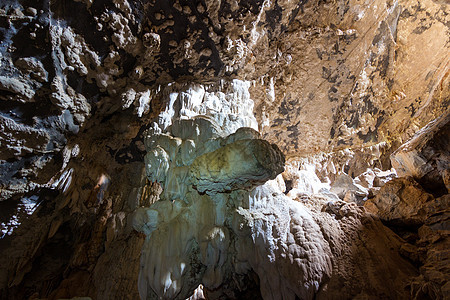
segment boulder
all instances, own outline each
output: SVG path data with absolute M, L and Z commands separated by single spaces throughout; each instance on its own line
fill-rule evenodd
M 426 208 L 428 202 L 434 200 L 433 196 L 425 191 L 423 189 L 413 178 L 408 177 L 406 178 L 396 178 L 387 183 L 381 188 L 376 197 L 365 202 L 364 207 L 370 212 L 379 216 L 382 220 L 396 222 L 400 222 L 409 225 L 414 225 L 423 223 L 427 217 Z

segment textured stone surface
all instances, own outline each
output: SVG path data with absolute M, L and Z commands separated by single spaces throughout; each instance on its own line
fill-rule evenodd
M 368 200 L 364 205 L 368 211 L 377 215 L 402 237 L 407 241 L 400 249 L 403 256 L 408 258 L 418 266 L 420 274 L 409 283 L 411 297 L 415 299 L 429 298 L 436 299 L 445 299 L 449 292 L 450 275 L 448 265 L 450 261 L 450 254 L 448 250 L 450 243 L 449 227 L 448 222 L 450 216 L 448 191 L 443 184 L 443 179 L 448 163 L 448 115 L 444 115 L 423 128 L 413 137 L 395 151 L 391 158 L 400 175 L 408 175 L 416 177 L 400 177 L 387 182 L 373 199 Z
M 418 129 L 443 112 L 448 105 L 448 50 L 444 36 L 448 35 L 448 5 L 432 1 L 382 1 L 371 3 L 350 2 L 320 3 L 309 1 L 303 5 L 290 25 L 291 30 L 280 35 L 276 52 L 276 66 L 267 73 L 264 85 L 275 94 L 274 98 L 269 97 L 270 93 L 254 90 L 255 95 L 266 96 L 266 100 L 256 107 L 266 119 L 263 135 L 270 141 L 275 141 L 288 156 L 306 152 L 332 151 L 385 141 L 394 142 L 398 139 L 405 141 Z M 428 45 L 422 52 L 423 45 Z
M 448 248 L 450 244 L 450 239 L 448 221 L 450 216 L 449 209 L 449 194 L 436 199 L 431 195 L 425 192 L 419 184 L 411 178 L 399 178 L 391 181 L 382 187 L 380 193 L 373 199 L 366 202 L 364 206 L 368 211 L 377 215 L 402 237 L 408 242 L 400 247 L 400 254 L 407 258 L 417 266 L 420 272 L 418 276 L 410 279 L 409 287 L 411 299 L 422 299 L 426 297 L 434 299 L 445 299 L 449 293 L 448 285 L 450 281 L 450 275 L 448 265 L 450 258 Z
M 206 294 L 212 291 L 219 297 L 224 297 L 226 291 L 223 287 L 226 283 L 233 282 L 230 276 L 235 272 L 232 263 L 236 247 L 233 242 L 236 234 L 230 226 L 234 221 L 234 211 L 253 188 L 266 182 L 284 171 L 284 156 L 276 146 L 260 139 L 257 131 L 247 127 L 242 127 L 232 134 L 226 135 L 230 128 L 244 125 L 246 120 L 252 120 L 251 105 L 241 107 L 234 118 L 225 112 L 206 111 L 206 116 L 196 116 L 210 101 L 214 94 L 204 91 L 204 87 L 196 87 L 203 93 L 200 98 L 195 94 L 178 98 L 179 92 L 174 93 L 180 104 L 168 102 L 170 112 L 164 111 L 148 131 L 146 141 L 147 153 L 145 157 L 147 176 L 149 180 L 160 182 L 163 189 L 160 200 L 147 207 L 138 208 L 133 215 L 133 227 L 147 236 L 141 255 L 141 264 L 139 276 L 139 292 L 142 299 L 158 297 L 184 299 L 193 294 L 195 290 L 201 283 Z M 234 81 L 232 85 L 233 92 L 244 88 L 237 97 L 237 102 L 250 101 L 245 94 L 246 84 Z M 215 108 L 227 108 L 227 97 L 216 99 Z M 249 275 L 250 269 L 239 271 L 237 275 L 243 278 Z M 231 285 L 228 289 L 237 289 L 243 287 L 243 282 L 237 286 Z M 316 280 L 321 279 L 323 270 L 318 272 Z M 262 292 L 267 298 L 274 291 Z
M 245 3 L 173 2 L 168 3 L 129 1 L 68 1 L 47 4 L 44 0 L 34 3 L 10 1 L 1 7 L 3 45 L 1 49 L 1 86 L 4 103 L 1 116 L 30 130 L 41 128 L 50 139 L 44 153 L 22 144 L 18 147 L 13 140 L 21 140 L 18 132 L 3 142 L 6 148 L 17 147 L 27 152 L 25 165 L 33 165 L 38 161 L 52 170 L 63 169 L 61 154 L 69 137 L 80 130 L 92 114 L 102 119 L 130 108 L 140 117 L 150 113 L 150 102 L 159 98 L 161 89 L 176 82 L 215 82 L 218 86 L 223 78 L 249 79 L 251 95 L 255 101 L 255 115 L 264 138 L 277 145 L 289 157 L 303 156 L 321 151 L 329 152 L 386 142 L 394 146 L 410 137 L 416 130 L 441 114 L 448 105 L 448 46 L 445 42 L 448 32 L 448 5 L 433 1 L 377 1 L 372 4 L 355 1 L 326 3 L 321 1 L 298 2 L 294 1 L 249 1 Z M 33 166 L 31 173 L 21 163 L 5 161 L 11 171 L 24 173 L 23 178 L 4 179 L 5 199 L 32 189 L 35 182 L 32 173 L 41 173 L 40 177 L 54 176 Z M 215 109 L 213 97 L 207 109 Z M 85 128 L 95 127 L 93 119 Z M 232 134 L 237 128 L 230 128 Z
M 46 1 L 10 0 L 0 3 L 0 226 L 2 231 L 0 265 L 0 299 L 91 297 L 95 299 L 137 299 L 140 250 L 150 269 L 159 262 L 165 267 L 146 285 L 148 294 L 165 292 L 160 280 L 169 269 L 178 287 L 168 284 L 167 293 L 190 294 L 203 280 L 205 296 L 215 298 L 273 298 L 297 296 L 301 298 L 440 298 L 448 291 L 446 210 L 438 203 L 446 203 L 448 176 L 442 150 L 428 142 L 418 155 L 434 168 L 416 184 L 403 185 L 415 193 L 422 188 L 433 197 L 423 209 L 437 213 L 427 216 L 419 230 L 394 226 L 385 220 L 395 233 L 353 203 L 366 201 L 345 190 L 343 203 L 329 188 L 342 173 L 369 190 L 366 198 L 392 200 L 402 191 L 380 187 L 393 177 L 389 157 L 396 149 L 429 122 L 441 116 L 449 108 L 449 6 L 447 1 L 376 0 L 371 2 L 310 0 L 306 1 L 194 1 L 78 0 Z M 278 146 L 286 157 L 286 172 L 253 191 L 233 190 L 212 201 L 191 187 L 188 167 L 200 156 L 249 139 L 263 139 Z M 131 215 L 154 204 L 165 219 L 152 237 L 154 244 L 147 243 L 144 235 L 133 230 Z M 174 262 L 188 252 L 167 243 L 167 238 L 186 242 L 191 248 L 192 272 L 203 276 L 189 282 L 179 278 L 180 265 L 172 265 L 157 251 L 147 252 L 164 245 Z M 422 213 L 400 205 L 391 208 L 401 218 L 407 210 L 409 218 L 423 220 Z M 445 130 L 432 138 L 427 129 L 425 141 L 445 141 Z M 187 194 L 190 203 L 179 203 L 181 195 Z M 235 266 L 232 259 L 243 263 Z
M 412 176 L 436 194 L 448 193 L 450 186 L 449 176 L 450 172 L 450 167 L 448 163 L 450 159 L 450 144 L 449 140 L 450 128 L 450 111 L 438 118 L 432 121 L 419 131 L 409 140 L 398 149 L 391 155 L 392 166 L 397 169 L 400 176 Z
M 384 185 L 374 199 L 364 205 L 367 208 L 381 218 L 388 221 L 394 221 L 405 223 L 412 225 L 423 223 L 427 217 L 428 214 L 426 206 L 434 203 L 434 197 L 431 195 L 425 192 L 421 186 L 411 178 L 398 178 L 392 180 Z
M 240 289 L 243 293 L 255 284 L 251 274 L 258 276 L 258 285 L 263 299 L 294 298 L 311 299 L 315 297 L 331 298 L 336 296 L 359 297 L 366 295 L 385 297 L 395 288 L 399 297 L 410 295 L 405 286 L 418 272 L 411 264 L 399 255 L 403 242 L 377 220 L 365 215 L 364 210 L 353 203 L 342 202 L 315 176 L 314 171 L 297 171 L 290 166 L 283 177 L 297 178 L 291 191 L 285 195 L 285 183 L 281 176 L 255 188 L 249 188 L 248 179 L 266 181 L 271 176 L 257 177 L 260 172 L 265 173 L 268 167 L 277 173 L 282 171 L 280 155 L 252 129 L 242 128 L 225 137 L 216 121 L 222 119 L 217 115 L 181 122 L 190 112 L 185 110 L 178 122 L 176 109 L 171 119 L 160 118 L 147 133 L 146 145 L 148 149 L 146 159 L 147 177 L 162 184 L 162 199 L 147 207 L 138 208 L 133 215 L 133 227 L 147 236 L 141 256 L 139 283 L 140 296 L 144 299 L 162 297 L 182 299 L 188 297 L 201 282 L 205 296 L 213 299 L 230 296 L 233 290 Z M 357 282 L 362 273 L 381 279 L 345 288 L 340 285 L 340 281 Z M 396 274 L 390 285 L 383 284 L 386 274 Z M 380 256 L 386 256 L 386 264 L 373 268 Z M 257 155 L 261 150 L 273 152 L 274 157 Z M 368 252 L 359 250 L 363 245 L 372 250 Z M 194 112 L 199 110 L 194 106 L 189 110 Z M 196 107 L 205 105 L 199 101 Z M 186 158 L 183 151 L 190 153 Z M 303 190 L 302 194 L 293 192 Z
M 268 180 L 273 179 L 279 174 L 284 171 L 284 156 L 277 147 L 263 140 L 251 140 L 244 139 L 226 145 L 212 152 L 201 155 L 194 160 L 189 171 L 192 183 L 199 192 L 204 193 L 224 192 L 239 189 L 245 189 L 250 190 L 255 187 L 263 184 Z

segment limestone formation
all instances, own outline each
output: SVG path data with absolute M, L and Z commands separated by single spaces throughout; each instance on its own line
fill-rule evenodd
M 425 297 L 444 300 L 449 291 L 448 286 L 449 275 L 447 266 L 450 261 L 450 257 L 447 250 L 450 243 L 447 227 L 445 223 L 449 215 L 448 209 L 449 205 L 448 194 L 436 199 L 431 195 L 425 192 L 418 183 L 410 177 L 394 179 L 382 187 L 378 195 L 373 199 L 366 202 L 364 206 L 370 212 L 378 216 L 395 230 L 408 242 L 400 247 L 400 253 L 419 266 L 420 275 L 412 279 L 410 284 L 411 297 L 418 299 Z
M 234 253 L 238 251 L 232 243 L 236 234 L 230 227 L 236 216 L 233 212 L 254 187 L 261 185 L 284 171 L 284 156 L 276 146 L 258 138 L 258 134 L 254 129 L 242 127 L 233 134 L 226 136 L 229 127 L 222 129 L 218 122 L 230 115 L 217 114 L 206 111 L 209 117 L 195 117 L 191 119 L 182 119 L 186 115 L 190 116 L 195 115 L 210 97 L 202 90 L 201 98 L 195 99 L 196 95 L 186 96 L 168 104 L 178 108 L 171 115 L 171 119 L 164 111 L 159 119 L 159 124 L 155 123 L 146 140 L 147 153 L 145 157 L 147 177 L 152 181 L 160 182 L 163 188 L 160 200 L 146 208 L 139 208 L 135 213 L 133 219 L 133 227 L 147 236 L 141 256 L 141 270 L 139 276 L 139 291 L 142 299 L 151 298 L 155 295 L 159 297 L 184 299 L 190 296 L 200 283 L 207 290 L 215 290 L 229 280 Z M 216 101 L 216 107 L 222 107 L 227 104 L 224 96 L 221 102 Z M 246 270 L 241 270 L 241 275 L 247 275 Z M 240 125 L 239 117 L 233 121 Z M 162 132 L 166 127 L 169 132 Z M 167 234 L 171 236 L 168 241 Z
M 391 181 L 384 185 L 374 199 L 364 206 L 384 220 L 389 221 L 405 223 L 411 225 L 423 223 L 428 215 L 428 210 L 427 206 L 432 205 L 434 199 L 433 196 L 427 193 L 411 178 L 399 178 Z
M 182 299 L 191 295 L 200 284 L 207 297 L 220 298 L 228 293 L 223 287 L 230 284 L 235 276 L 243 278 L 256 274 L 259 279 L 261 296 L 265 299 L 292 298 L 310 299 L 317 295 L 332 295 L 326 285 L 342 280 L 353 280 L 355 275 L 344 271 L 349 266 L 381 276 L 383 269 L 368 269 L 362 263 L 346 261 L 346 265 L 336 268 L 344 243 L 333 238 L 340 235 L 353 235 L 356 243 L 366 243 L 372 245 L 373 241 L 364 239 L 357 230 L 359 222 L 369 223 L 372 227 L 363 234 L 372 236 L 374 240 L 387 239 L 387 244 L 373 244 L 381 253 L 388 244 L 400 250 L 401 244 L 390 231 L 375 229 L 383 227 L 380 222 L 364 216 L 364 211 L 353 203 L 343 204 L 324 183 L 321 189 L 312 188 L 306 203 L 291 192 L 286 196 L 283 192 L 285 188 L 283 179 L 270 180 L 283 171 L 284 158 L 277 148 L 260 139 L 257 131 L 243 127 L 227 137 L 216 121 L 222 118 L 218 115 L 176 120 L 199 110 L 208 99 L 205 97 L 185 111 L 168 97 L 166 103 L 181 110 L 175 110 L 169 119 L 164 111 L 148 132 L 146 141 L 147 153 L 145 158 L 148 179 L 161 183 L 163 190 L 160 200 L 147 207 L 138 208 L 133 215 L 133 227 L 147 236 L 141 255 L 141 267 L 139 277 L 139 291 L 142 299 L 152 299 L 157 297 Z M 406 285 L 409 277 L 414 274 L 413 267 L 398 255 L 393 258 L 394 264 L 402 270 L 395 284 Z M 371 288 L 369 284 L 347 295 L 361 295 Z M 377 296 L 387 295 L 389 287 L 378 290 Z M 346 228 L 340 228 L 341 222 L 349 222 Z M 299 181 L 295 183 L 297 190 L 302 188 Z M 304 177 L 302 182 L 306 184 L 310 177 Z M 367 260 L 376 259 L 366 255 Z M 334 271 L 341 275 L 333 277 Z
M 143 298 L 238 299 L 445 299 L 449 293 L 448 246 L 448 137 L 450 4 L 442 0 L 312 0 L 242 1 L 190 0 L 99 0 L 29 1 L 9 0 L 0 2 L 0 299 L 134 299 Z
M 420 275 L 413 279 L 409 285 L 411 290 L 411 297 L 418 299 L 425 297 L 437 299 L 445 299 L 449 292 L 449 283 L 450 278 L 447 265 L 450 261 L 450 256 L 447 250 L 450 245 L 447 222 L 449 215 L 449 195 L 443 187 L 441 174 L 445 173 L 447 167 L 448 141 L 444 136 L 448 135 L 448 117 L 444 115 L 439 119 L 433 121 L 418 132 L 415 136 L 400 147 L 391 157 L 394 166 L 398 168 L 399 174 L 411 176 L 393 179 L 382 186 L 379 192 L 374 198 L 367 201 L 364 205 L 368 211 L 378 216 L 395 230 L 408 242 L 401 247 L 401 254 L 415 262 L 419 267 Z
M 196 158 L 188 170 L 191 178 L 191 182 L 200 193 L 211 193 L 224 192 L 241 189 L 245 189 L 250 190 L 255 187 L 263 184 L 268 180 L 273 179 L 279 174 L 284 171 L 284 156 L 275 145 L 271 145 L 267 142 L 263 140 L 248 140 L 244 139 L 226 145 L 212 152 L 206 153 Z
M 450 168 L 448 163 L 450 156 L 449 132 L 450 130 L 450 111 L 438 118 L 432 121 L 419 131 L 415 135 L 392 154 L 391 159 L 393 167 L 397 169 L 400 176 L 413 176 L 413 177 L 432 189 L 434 193 L 448 193 L 450 186 L 449 178 Z

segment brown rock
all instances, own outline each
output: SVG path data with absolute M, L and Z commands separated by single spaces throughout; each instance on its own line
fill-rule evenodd
M 118 0 L 110 1 L 77 0 L 73 1 L 37 1 L 32 9 L 12 1 L 0 7 L 2 45 L 0 49 L 0 192 L 2 223 L 11 220 L 21 223 L 15 232 L 0 242 L 0 299 L 91 297 L 95 299 L 138 299 L 137 276 L 144 237 L 133 232 L 126 223 L 132 212 L 139 206 L 148 206 L 159 199 L 160 187 L 146 181 L 142 163 L 145 152 L 142 133 L 166 107 L 170 92 L 183 98 L 190 93 L 181 87 L 195 83 L 230 105 L 225 120 L 237 118 L 242 105 L 235 103 L 236 95 L 228 94 L 226 86 L 232 79 L 248 81 L 252 113 L 262 136 L 249 132 L 241 132 L 226 142 L 258 137 L 278 145 L 287 157 L 296 158 L 324 153 L 336 157 L 339 151 L 349 153 L 364 148 L 364 153 L 347 155 L 340 164 L 330 165 L 332 183 L 340 170 L 354 178 L 369 168 L 390 169 L 387 156 L 401 143 L 430 121 L 448 111 L 450 92 L 448 27 L 450 15 L 448 0 L 298 1 L 224 1 L 209 0 L 170 5 L 157 1 Z M 376 218 L 367 215 L 354 203 L 343 203 L 323 197 L 324 202 L 332 202 L 327 209 L 314 217 L 333 253 L 333 265 L 329 282 L 313 283 L 321 291 L 313 297 L 320 299 L 371 299 L 445 298 L 450 292 L 448 261 L 448 193 L 449 186 L 448 151 L 448 128 L 447 115 L 418 133 L 412 147 L 396 154 L 405 168 L 425 190 L 409 179 L 399 179 L 383 188 L 375 199 L 366 203 L 366 209 L 380 214 L 384 219 L 415 224 L 407 244 Z M 33 215 L 17 219 L 4 208 L 30 195 L 38 196 L 40 205 Z M 222 287 L 229 298 L 248 298 L 239 293 L 248 281 Z M 312 269 L 318 265 L 297 250 L 298 276 L 309 264 Z M 293 236 L 300 241 L 315 241 L 299 222 Z M 112 180 L 104 191 L 95 187 L 102 173 Z M 199 114 L 217 113 L 213 96 Z M 344 190 L 341 197 L 353 202 L 358 194 Z M 181 161 L 191 161 L 191 148 L 186 147 Z M 259 255 L 262 265 L 274 265 L 265 255 Z M 386 180 L 375 176 L 373 186 L 382 186 Z M 263 285 L 254 272 L 254 291 Z M 300 280 L 291 286 L 297 289 L 306 283 Z M 367 177 L 360 181 L 369 187 L 371 178 Z M 290 269 L 285 269 L 286 279 L 292 279 Z M 309 244 L 301 243 L 308 251 L 315 252 Z M 42 197 L 46 189 L 52 191 L 48 197 Z M 272 218 L 281 224 L 287 218 Z M 275 241 L 271 249 L 282 249 Z M 264 162 L 264 157 L 257 157 L 256 162 Z
M 374 213 L 384 220 L 389 221 L 402 222 L 410 225 L 423 223 L 427 217 L 426 210 L 427 203 L 435 199 L 434 197 L 423 190 L 419 184 L 411 178 L 396 178 L 385 184 L 380 190 L 376 197 L 368 200 L 364 205 L 368 211 Z
M 432 121 L 419 131 L 390 156 L 392 165 L 397 171 L 399 176 L 412 176 L 417 180 L 428 190 L 435 194 L 441 195 L 449 191 L 448 180 L 450 156 L 450 143 L 449 139 L 450 131 L 450 110 L 439 118 Z

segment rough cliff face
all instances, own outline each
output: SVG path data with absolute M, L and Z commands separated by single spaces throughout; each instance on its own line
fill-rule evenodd
M 416 298 L 443 299 L 450 294 L 448 206 L 449 176 L 449 42 L 450 6 L 448 1 L 429 0 L 321 1 L 252 0 L 248 1 L 168 1 L 102 0 L 26 1 L 8 0 L 0 3 L 0 221 L 1 225 L 0 296 L 5 299 L 90 297 L 94 299 L 183 298 L 191 297 L 212 299 L 249 298 L 279 299 Z

